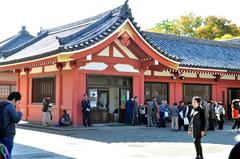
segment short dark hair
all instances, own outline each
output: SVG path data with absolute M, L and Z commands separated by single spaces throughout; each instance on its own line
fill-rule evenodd
M 63 113 L 66 113 L 68 111 L 65 109 L 64 108 Z
M 179 101 L 179 104 L 185 103 L 183 101 Z
M 197 101 L 197 103 L 201 104 L 201 98 L 197 96 L 193 97 L 192 99 Z
M 11 92 L 8 97 L 7 100 L 12 101 L 14 98 L 15 100 L 16 101 L 20 101 L 22 96 L 21 95 L 19 92 Z

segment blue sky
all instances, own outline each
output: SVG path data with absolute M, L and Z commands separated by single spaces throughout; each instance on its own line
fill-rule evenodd
M 126 0 L 4 0 L 0 2 L 1 7 L 0 12 L 1 23 L 0 30 L 0 41 L 1 41 L 15 34 L 20 30 L 22 25 L 25 25 L 32 35 L 36 35 L 41 26 L 44 29 L 62 25 L 90 17 L 118 6 L 124 3 Z M 158 22 L 165 19 L 173 19 L 188 12 L 192 12 L 198 15 L 205 17 L 209 15 L 223 16 L 240 25 L 240 4 L 239 0 L 129 0 L 129 4 L 136 21 L 137 21 L 139 26 L 143 29 L 147 29 L 152 27 Z

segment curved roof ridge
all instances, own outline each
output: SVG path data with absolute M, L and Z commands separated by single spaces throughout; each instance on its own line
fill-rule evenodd
M 10 49 L 10 50 L 0 52 L 2 53 L 4 58 L 8 57 L 14 54 L 14 53 L 19 51 L 25 48 L 26 47 L 27 47 L 39 40 L 47 36 L 48 34 L 48 32 L 46 31 L 42 33 L 38 36 L 36 37 L 35 37 L 30 40 L 26 42 L 21 45 L 18 46 L 18 47 Z
M 112 16 L 112 12 L 110 12 L 108 13 L 102 17 L 97 21 L 94 22 L 85 28 L 73 34 L 67 35 L 69 36 L 61 37 L 57 37 L 57 38 L 59 41 L 60 45 L 63 45 L 68 42 L 87 32 L 97 25 L 99 25 L 107 19 Z
M 182 41 L 184 40 L 185 42 L 192 43 L 204 44 L 217 46 L 225 47 L 240 48 L 240 45 L 233 43 L 229 43 L 222 41 L 211 40 L 198 38 L 190 37 L 181 36 L 172 34 L 165 34 L 161 33 L 151 32 L 146 31 L 147 34 L 151 34 L 159 38 L 163 38 L 173 40 L 177 40 Z
M 0 43 L 0 44 L 6 42 L 6 43 L 1 46 L 0 47 L 0 51 L 1 49 L 4 53 L 4 49 L 5 49 L 10 45 L 20 38 L 24 36 L 28 36 L 30 40 L 31 39 L 35 37 L 34 36 L 30 34 L 29 33 L 26 29 L 26 27 L 24 26 L 22 26 L 22 29 L 15 35 L 1 42 Z M 11 49 L 13 49 L 12 47 Z
M 114 14 L 119 13 L 121 9 L 121 7 L 124 5 L 120 5 L 122 6 L 119 6 L 111 10 L 106 11 L 95 16 L 84 19 L 71 23 L 56 27 L 48 29 L 41 30 L 44 31 L 48 31 L 49 33 L 50 34 L 54 32 L 54 33 L 57 32 L 64 30 L 72 29 L 77 27 L 86 25 L 90 23 L 94 23 L 96 21 L 100 19 L 104 16 L 110 12 L 112 12 Z

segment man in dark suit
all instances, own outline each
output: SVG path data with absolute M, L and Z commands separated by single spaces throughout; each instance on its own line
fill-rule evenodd
M 90 107 L 90 102 L 88 98 L 88 95 L 86 94 L 84 94 L 84 99 L 82 101 L 82 106 L 83 118 L 83 122 L 84 126 L 92 126 L 91 122 Z

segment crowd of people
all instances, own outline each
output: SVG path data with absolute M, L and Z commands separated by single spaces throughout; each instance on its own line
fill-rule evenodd
M 126 109 L 126 123 L 133 125 L 142 124 L 148 125 L 150 127 L 156 126 L 166 128 L 166 122 L 171 122 L 171 131 L 179 131 L 183 126 L 183 129 L 193 136 L 196 152 L 196 159 L 203 159 L 203 156 L 201 142 L 201 138 L 206 135 L 206 130 L 214 130 L 217 126 L 219 130 L 223 130 L 225 111 L 222 102 L 210 101 L 208 102 L 204 101 L 199 97 L 193 97 L 192 101 L 186 104 L 180 100 L 179 104 L 175 103 L 170 107 L 166 100 L 164 100 L 159 103 L 156 97 L 153 97 L 152 100 L 147 100 L 145 104 L 138 104 L 138 97 L 136 96 L 128 100 L 125 105 Z M 16 133 L 15 126 L 22 118 L 22 111 L 16 111 L 16 105 L 21 99 L 21 94 L 18 92 L 12 92 L 5 101 L 0 101 L 0 118 L 1 122 L 0 129 L 0 146 L 2 150 L 6 152 L 7 157 L 11 157 L 14 139 Z M 53 105 L 51 102 L 51 97 L 47 96 L 43 101 L 42 114 L 42 124 L 47 127 L 52 119 L 51 108 Z M 240 125 L 240 99 L 233 99 L 231 107 L 232 113 L 231 113 L 234 124 L 231 129 L 239 131 Z M 90 107 L 90 102 L 87 95 L 84 95 L 84 99 L 82 101 L 83 121 L 85 126 L 91 126 Z M 58 126 L 66 126 L 71 125 L 71 121 L 70 116 L 65 108 L 58 122 Z M 240 148 L 238 143 L 232 150 L 229 156 L 229 159 L 235 159 L 238 154 Z
M 167 100 L 162 100 L 160 103 L 155 96 L 152 100 L 148 100 L 143 104 L 138 104 L 137 97 L 135 96 L 128 100 L 125 105 L 126 109 L 126 116 L 125 120 L 127 124 L 137 125 L 138 124 L 144 124 L 150 127 L 156 126 L 157 127 L 161 127 L 165 128 L 167 122 L 171 122 L 171 131 L 178 131 L 182 129 L 187 131 L 191 118 L 191 114 L 193 107 L 191 101 L 186 104 L 182 101 L 175 103 L 171 106 L 167 103 Z M 210 101 L 207 102 L 203 100 L 201 103 L 201 107 L 203 108 L 205 116 L 205 130 L 213 130 L 217 128 L 222 131 L 223 129 L 225 114 L 225 110 L 223 106 L 222 102 Z M 235 125 L 233 129 L 240 126 L 239 111 L 239 105 L 231 108 L 236 109 L 233 114 L 233 118 L 235 121 Z

